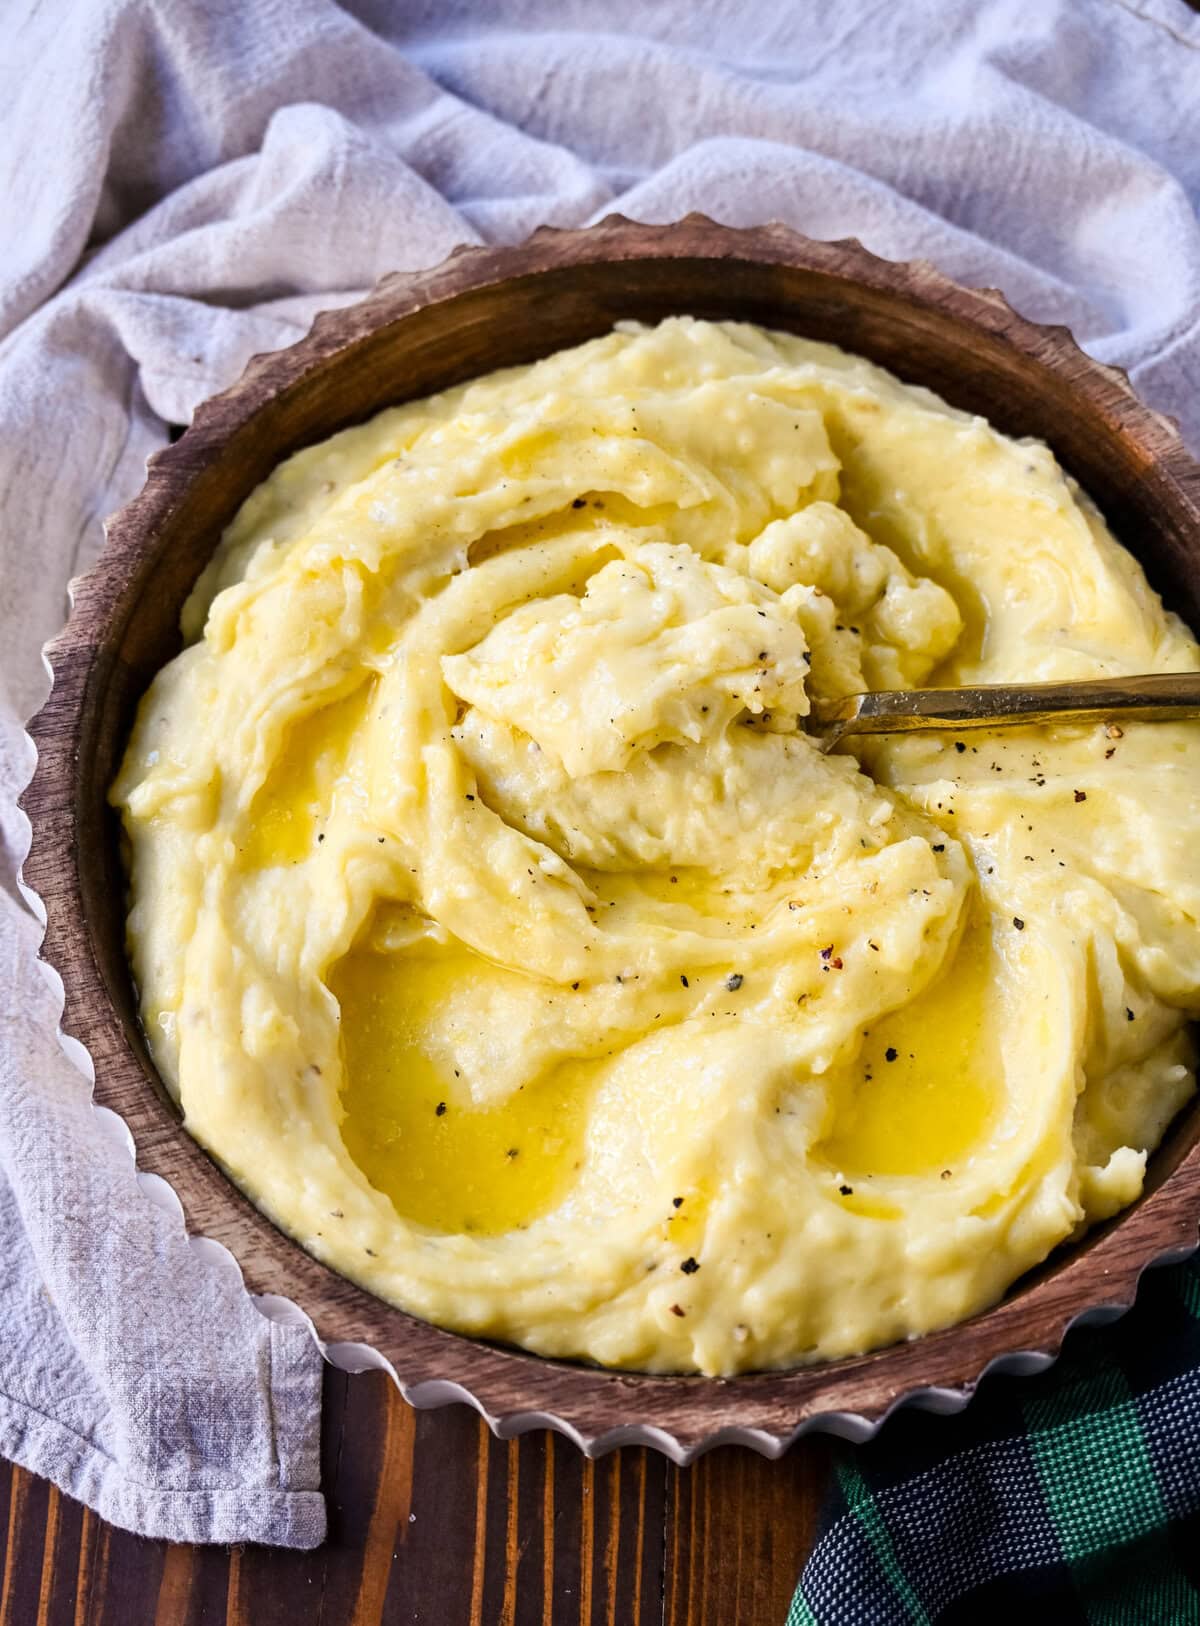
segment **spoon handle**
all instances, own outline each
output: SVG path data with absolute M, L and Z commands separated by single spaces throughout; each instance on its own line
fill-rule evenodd
M 943 729 L 999 728 L 1044 723 L 1068 723 L 1098 720 L 1127 721 L 1181 721 L 1200 718 L 1200 672 L 1175 672 L 1041 683 L 871 692 L 813 701 L 808 723 L 826 752 L 847 734 L 881 734 Z

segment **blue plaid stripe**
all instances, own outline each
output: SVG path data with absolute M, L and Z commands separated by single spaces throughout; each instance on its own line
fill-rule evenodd
M 1136 1404 L 1155 1467 L 1157 1480 L 1168 1517 L 1176 1521 L 1188 1517 L 1197 1508 L 1197 1476 L 1200 1469 L 1200 1371 L 1193 1370 L 1168 1380 L 1150 1392 L 1139 1397 Z
M 980 1443 L 950 1457 L 940 1465 L 892 1486 L 876 1485 L 874 1500 L 881 1520 L 890 1534 L 892 1550 L 925 1616 L 934 1621 L 955 1599 L 1007 1571 L 1059 1566 L 1065 1561 L 1058 1534 L 1041 1493 L 1027 1438 L 1017 1438 Z M 822 1598 L 837 1596 L 837 1579 L 846 1569 L 844 1548 L 854 1516 L 847 1510 L 819 1544 L 805 1573 L 805 1592 L 818 1583 Z M 901 1600 L 889 1609 L 871 1587 L 870 1610 L 860 1617 L 866 1622 L 912 1621 L 913 1613 Z M 1026 1511 L 1019 1530 L 1009 1530 L 1004 1515 L 1017 1502 Z M 831 1607 L 818 1621 L 857 1620 L 856 1614 L 841 1616 Z M 873 1480 L 870 1450 L 859 1453 L 865 1475 Z
M 835 1621 L 841 1626 L 917 1626 L 913 1611 L 897 1591 L 884 1568 L 876 1546 L 858 1514 L 846 1508 L 813 1553 L 789 1611 L 787 1626 L 824 1626 Z

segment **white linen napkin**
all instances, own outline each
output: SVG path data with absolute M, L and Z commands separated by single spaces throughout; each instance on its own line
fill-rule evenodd
M 433 264 L 462 240 L 517 242 L 540 224 L 579 225 L 614 210 L 661 222 L 698 208 L 731 225 L 781 219 L 821 239 L 855 235 L 884 257 L 926 256 L 960 281 L 998 285 L 1031 318 L 1067 322 L 1095 356 L 1126 366 L 1148 401 L 1177 416 L 1200 450 L 1200 19 L 1180 0 L 843 0 L 837 7 L 791 0 L 501 0 L 355 0 L 342 8 L 325 0 L 9 0 L 0 62 L 0 734 L 0 1449 L 123 1526 L 171 1539 L 316 1544 L 325 1526 L 318 1481 L 319 1354 L 304 1331 L 266 1321 L 215 1249 L 190 1243 L 163 1183 L 137 1177 L 123 1126 L 91 1109 L 87 1068 L 55 1038 L 61 998 L 35 964 L 41 930 L 14 882 L 29 834 L 13 803 L 33 764 L 20 724 L 47 690 L 38 649 L 64 618 L 66 581 L 96 557 L 101 519 L 140 487 L 144 460 L 204 397 L 230 384 L 249 355 L 298 338 L 316 310 L 355 297 L 384 272 Z

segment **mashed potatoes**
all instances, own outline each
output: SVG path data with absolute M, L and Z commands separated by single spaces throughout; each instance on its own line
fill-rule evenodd
M 723 1373 L 853 1353 L 950 1323 L 986 1305 L 1059 1242 L 1138 1196 L 1147 1154 L 1195 1085 L 1186 1015 L 1200 1004 L 1200 728 L 1139 725 L 900 737 L 822 756 L 803 731 L 810 696 L 929 682 L 997 682 L 1197 668 L 1200 652 L 1043 445 L 1018 442 L 834 348 L 747 326 L 678 319 L 611 336 L 376 417 L 286 461 L 244 504 L 184 612 L 186 647 L 149 689 L 115 791 L 132 851 L 129 941 L 152 1051 L 194 1134 L 268 1213 L 322 1260 L 424 1318 L 552 1353 L 650 1369 Z

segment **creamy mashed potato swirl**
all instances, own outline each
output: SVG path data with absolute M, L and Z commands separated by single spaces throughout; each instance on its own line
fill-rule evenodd
M 677 319 L 612 335 L 373 418 L 287 460 L 243 505 L 184 611 L 185 647 L 146 694 L 113 799 L 123 812 L 131 858 L 130 948 L 152 1051 L 194 1134 L 263 1208 L 313 1253 L 389 1300 L 444 1325 L 614 1365 L 718 1373 L 845 1355 L 953 1322 L 987 1304 L 1058 1243 L 1137 1197 L 1148 1152 L 1194 1087 L 1187 1019 L 1200 991 L 1200 732 L 1192 724 L 897 737 L 822 756 L 803 731 L 811 696 L 883 687 L 1197 669 L 1197 647 L 1043 445 L 1014 440 L 834 348 L 744 325 Z

